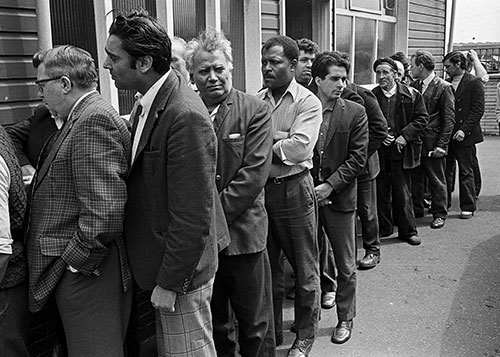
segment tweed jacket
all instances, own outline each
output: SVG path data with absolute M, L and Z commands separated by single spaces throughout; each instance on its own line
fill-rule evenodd
M 167 290 L 184 294 L 209 282 L 215 275 L 218 262 L 218 241 L 221 249 L 229 245 L 229 234 L 215 184 L 216 166 L 216 136 L 206 108 L 198 95 L 183 82 L 177 72 L 171 71 L 152 103 L 127 180 L 129 198 L 125 209 L 125 239 L 133 276 L 142 289 L 151 290 L 157 285 Z
M 427 156 L 430 151 L 437 147 L 441 148 L 447 151 L 455 121 L 455 96 L 451 84 L 440 78 L 436 75 L 429 84 L 425 92 L 422 94 L 426 107 L 429 116 L 429 120 L 421 137 L 423 142 L 422 155 Z M 419 83 L 413 82 L 411 86 L 419 90 Z
M 420 136 L 423 132 L 429 119 L 422 96 L 417 90 L 400 83 L 396 83 L 396 98 L 395 119 L 397 130 L 405 139 L 407 144 L 403 149 L 403 156 L 402 163 L 404 169 L 412 169 L 420 165 L 421 151 L 422 143 Z M 378 86 L 372 90 L 380 104 L 385 97 L 381 88 Z
M 77 104 L 68 120 L 60 130 L 52 148 L 43 164 L 38 169 L 32 185 L 31 203 L 27 236 L 27 244 L 29 271 L 30 311 L 38 311 L 43 307 L 69 264 L 83 275 L 99 274 L 99 267 L 106 258 L 111 244 L 116 243 L 119 253 L 123 287 L 126 291 L 131 285 L 131 277 L 122 236 L 124 207 L 127 199 L 125 180 L 128 169 L 130 146 L 130 134 L 123 119 L 115 111 L 97 92 L 93 92 Z
M 460 142 L 455 140 L 451 140 L 451 145 L 458 146 L 470 146 L 483 141 L 483 136 L 480 124 L 480 121 L 484 113 L 485 99 L 485 91 L 484 86 L 480 78 L 465 72 L 455 93 L 455 124 L 453 129 L 452 136 L 460 129 L 466 134 L 464 140 Z
M 339 98 L 334 108 L 329 107 L 323 108 L 323 117 L 330 114 L 330 122 L 326 134 L 325 145 L 321 154 L 317 143 L 314 150 L 312 175 L 316 186 L 326 181 L 333 187 L 333 191 L 329 198 L 333 203 L 325 207 L 333 210 L 346 212 L 356 210 L 357 204 L 357 177 L 365 166 L 367 158 L 367 151 L 369 140 L 367 115 L 363 106 L 348 100 Z
M 249 254 L 263 251 L 266 247 L 268 228 L 268 222 L 267 213 L 264 206 L 264 188 L 269 174 L 272 155 L 272 131 L 269 105 L 263 101 L 233 88 L 226 98 L 220 105 L 213 123 L 217 138 L 218 150 L 216 182 L 231 238 L 231 243 L 223 252 L 227 255 Z
M 10 136 L 15 147 L 17 156 L 20 164 L 22 166 L 29 164 L 36 168 L 38 158 L 45 142 L 57 129 L 55 122 L 45 105 L 39 105 L 35 110 L 32 116 L 24 120 L 14 124 L 6 126 L 6 131 Z M 33 132 L 33 136 L 29 134 Z

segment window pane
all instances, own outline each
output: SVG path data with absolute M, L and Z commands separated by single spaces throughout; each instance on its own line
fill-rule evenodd
M 369 11 L 379 12 L 381 10 L 380 1 L 381 0 L 350 0 L 350 8 L 353 9 L 361 10 L 361 9 Z
M 344 52 L 350 54 L 351 52 L 351 37 L 352 21 L 352 17 L 338 15 L 336 18 L 336 28 L 335 33 L 336 37 L 335 48 L 337 51 Z
M 389 56 L 395 52 L 395 24 L 391 23 L 383 22 L 379 22 L 379 27 L 378 31 L 379 31 L 378 37 L 377 48 L 377 57 L 384 57 Z
M 205 27 L 205 0 L 174 0 L 173 3 L 174 32 L 176 36 L 181 37 L 187 41 L 188 41 L 197 36 Z
M 372 65 L 375 59 L 375 37 L 376 25 L 375 20 L 356 18 L 355 48 L 354 65 L 354 82 L 358 84 L 368 84 L 373 83 L 373 76 Z
M 336 7 L 338 8 L 347 9 L 347 0 L 336 0 Z
M 244 33 L 243 8 L 243 0 L 221 0 L 220 4 L 221 12 L 221 28 L 225 35 L 231 42 L 233 61 L 233 87 L 240 90 L 245 91 L 245 67 L 244 58 L 245 48 Z

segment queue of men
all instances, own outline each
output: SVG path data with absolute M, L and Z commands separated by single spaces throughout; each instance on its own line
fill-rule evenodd
M 142 10 L 116 16 L 109 30 L 103 67 L 109 71 L 117 88 L 137 91 L 136 101 L 128 123 L 97 92 L 97 69 L 88 51 L 67 45 L 40 52 L 34 56 L 39 94 L 45 104 L 30 119 L 8 128 L 10 136 L 0 127 L 0 288 L 8 302 L 0 327 L 0 356 L 29 356 L 26 341 L 28 313 L 39 311 L 53 298 L 61 316 L 69 356 L 124 356 L 135 285 L 151 293 L 151 303 L 155 310 L 156 341 L 158 356 L 276 356 L 276 346 L 283 344 L 284 261 L 291 265 L 295 278 L 293 341 L 287 356 L 309 356 L 317 334 L 321 310 L 336 307 L 338 321 L 330 340 L 339 345 L 351 339 L 356 309 L 356 269 L 370 269 L 380 264 L 380 238 L 392 235 L 395 226 L 400 239 L 414 246 L 421 243 L 415 220 L 425 214 L 424 198 L 430 198 L 431 229 L 444 227 L 454 182 L 455 160 L 458 164 L 461 218 L 471 218 L 476 210 L 473 165 L 474 145 L 481 141 L 479 123 L 484 107 L 484 89 L 479 79 L 466 71 L 466 57 L 460 52 L 449 53 L 443 62 L 450 84 L 435 75 L 435 58 L 426 50 L 412 54 L 408 72 L 401 61 L 386 56 L 376 60 L 373 67 L 378 85 L 371 91 L 348 81 L 351 64 L 346 55 L 335 51 L 318 52 L 318 46 L 306 38 L 297 42 L 286 36 L 272 37 L 261 46 L 261 65 L 264 87 L 257 95 L 245 94 L 232 86 L 233 55 L 230 43 L 221 32 L 207 30 L 186 44 L 179 38 L 172 42 L 161 24 Z M 360 218 L 365 256 L 357 263 L 356 216 Z M 27 178 L 28 201 L 21 177 Z M 405 85 L 409 72 L 413 81 Z

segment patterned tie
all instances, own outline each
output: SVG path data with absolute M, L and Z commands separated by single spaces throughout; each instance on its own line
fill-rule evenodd
M 137 127 L 140 115 L 142 114 L 143 106 L 138 101 L 135 112 L 132 118 L 131 117 L 132 124 L 131 135 L 133 141 Z

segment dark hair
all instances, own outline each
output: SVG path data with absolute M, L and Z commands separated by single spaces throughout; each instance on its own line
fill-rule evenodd
M 317 54 L 319 49 L 318 45 L 314 42 L 306 38 L 303 38 L 296 41 L 299 51 L 303 51 L 306 53 L 310 53 Z
M 127 16 L 117 15 L 109 29 L 109 35 L 114 35 L 118 37 L 122 40 L 122 48 L 135 60 L 145 56 L 151 56 L 153 60 L 153 69 L 158 73 L 162 75 L 166 73 L 170 68 L 171 56 L 171 41 L 166 31 L 159 22 L 148 14 L 148 12 L 142 9 L 131 11 Z
M 343 57 L 342 57 L 340 53 L 335 51 L 330 52 L 326 51 L 328 52 L 323 52 L 318 55 L 315 60 L 312 66 L 311 70 L 313 78 L 319 77 L 323 80 L 329 72 L 329 68 L 334 65 L 345 68 L 348 73 L 349 62 Z
M 388 57 L 380 57 L 374 62 L 373 67 L 374 72 L 376 72 L 376 68 L 381 64 L 384 63 L 388 65 L 396 72 L 398 71 L 398 68 L 396 63 L 392 58 Z
M 458 51 L 453 51 L 449 53 L 444 57 L 443 62 L 448 61 L 453 64 L 455 65 L 458 63 L 460 64 L 460 68 L 466 70 L 467 68 L 467 61 L 466 57 L 462 52 Z
M 424 67 L 424 68 L 430 71 L 434 70 L 435 66 L 435 61 L 433 55 L 428 51 L 423 50 L 419 50 L 414 54 L 413 54 L 411 58 L 415 59 L 415 63 L 418 67 L 421 63 Z
M 48 50 L 37 52 L 32 59 L 33 65 L 36 69 L 43 63 L 45 67 L 46 74 L 51 78 L 62 76 L 68 77 L 77 87 L 85 89 L 95 88 L 98 81 L 98 74 L 95 65 L 94 60 L 89 52 L 77 47 L 69 45 L 55 47 Z
M 276 36 L 272 37 L 265 42 L 262 48 L 261 53 L 270 49 L 275 46 L 282 46 L 284 55 L 289 61 L 298 60 L 299 50 L 297 44 L 294 40 L 289 37 L 279 35 L 281 36 Z
M 409 63 L 410 65 L 408 58 L 403 52 L 399 51 L 390 56 L 391 59 L 396 60 L 402 63 L 405 70 L 406 71 L 409 67 Z
M 339 54 L 339 56 L 343 58 L 347 63 L 347 73 L 349 73 L 351 65 L 350 59 L 348 54 L 346 52 L 334 51 Z

